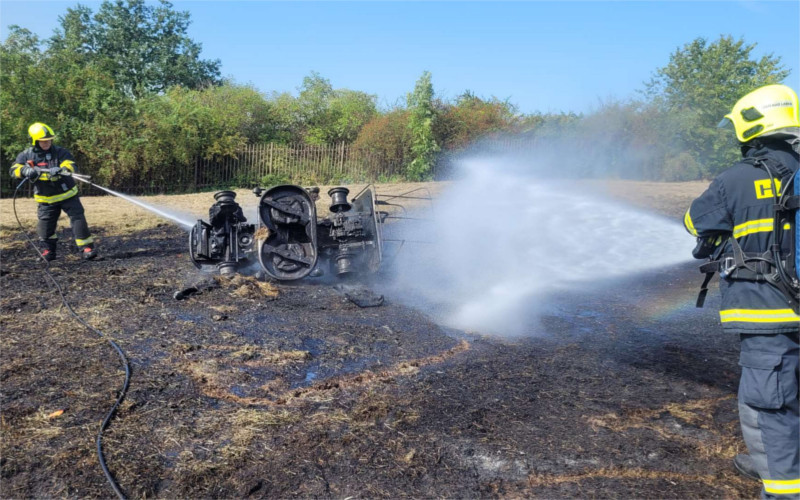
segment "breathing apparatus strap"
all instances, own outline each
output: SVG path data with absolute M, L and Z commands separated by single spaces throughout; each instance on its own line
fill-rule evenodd
M 791 215 L 796 214 L 800 203 L 797 195 L 789 195 L 790 187 L 795 180 L 797 172 L 790 169 L 780 162 L 769 156 L 757 159 L 756 166 L 764 169 L 772 175 L 772 168 L 780 177 L 782 185 L 780 196 L 774 205 L 773 243 L 772 250 L 776 262 L 778 263 L 776 281 L 771 283 L 783 293 L 795 313 L 800 313 L 800 290 L 799 271 L 795 265 L 796 253 L 799 249 L 795 245 L 798 228 L 796 218 Z M 793 232 L 790 239 L 790 250 L 788 255 L 782 254 L 783 222 L 789 222 Z M 776 198 L 778 193 L 775 189 Z
M 734 252 L 724 253 L 715 260 L 711 260 L 700 267 L 700 271 L 707 274 L 712 274 L 719 272 L 721 277 L 733 280 L 756 281 L 769 281 L 776 272 L 775 265 L 770 251 L 762 253 L 747 253 L 742 251 L 737 241 L 730 242 L 734 247 Z
M 718 270 L 718 266 L 707 267 L 712 263 L 717 262 L 725 246 L 724 242 L 719 244 L 715 251 L 709 258 L 709 262 L 700 267 L 700 271 L 705 273 L 705 277 L 700 290 L 696 303 L 696 308 L 701 308 L 703 307 L 708 290 L 708 286 L 713 276 Z
M 729 241 L 733 251 L 719 254 L 711 257 L 708 262 L 700 266 L 700 271 L 706 274 L 697 300 L 696 307 L 702 307 L 708 290 L 708 285 L 714 274 L 718 272 L 722 279 L 743 281 L 766 282 L 784 291 L 784 283 L 780 276 L 771 250 L 761 253 L 754 253 L 744 252 L 738 242 L 731 236 Z M 785 265 L 786 261 L 781 261 L 779 265 Z M 720 244 L 720 248 L 725 246 Z
M 780 203 L 781 209 L 785 211 L 790 211 L 797 210 L 800 206 L 800 195 L 787 195 L 783 197 Z
M 714 272 L 706 273 L 703 283 L 701 285 L 701 289 L 698 296 L 696 303 L 696 308 L 701 308 L 704 306 L 704 302 L 708 291 L 708 285 L 714 274 Z
M 770 249 L 772 260 L 775 266 L 775 273 L 766 276 L 768 282 L 780 290 L 796 313 L 800 312 L 800 283 L 798 279 L 798 271 L 795 267 L 795 253 L 799 250 L 795 246 L 795 234 L 798 229 L 794 217 L 790 217 L 791 213 L 796 213 L 800 204 L 797 195 L 790 195 L 790 186 L 795 180 L 796 172 L 789 168 L 780 161 L 769 155 L 748 159 L 755 167 L 764 169 L 771 178 L 778 177 L 781 182 L 781 191 L 773 190 L 774 205 L 773 242 Z M 791 225 L 793 233 L 790 243 L 791 248 L 787 256 L 783 252 L 783 227 L 785 221 Z
M 761 168 L 767 171 L 772 176 L 777 177 L 783 183 L 789 180 L 794 174 L 794 172 L 773 157 L 768 154 L 766 155 L 746 158 L 741 161 L 750 164 L 758 168 Z

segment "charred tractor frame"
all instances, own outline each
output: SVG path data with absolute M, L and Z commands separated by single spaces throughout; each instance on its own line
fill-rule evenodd
M 257 223 L 248 223 L 241 206 L 235 201 L 236 194 L 232 191 L 221 191 L 214 194 L 215 202 L 209 210 L 209 221 L 198 220 L 191 230 L 189 242 L 190 258 L 200 270 L 217 271 L 224 275 L 242 271 L 258 264 L 269 277 L 279 280 L 296 280 L 308 276 L 329 273 L 341 276 L 357 273 L 377 271 L 383 258 L 382 224 L 389 215 L 376 209 L 377 202 L 374 187 L 369 184 L 348 202 L 349 188 L 336 186 L 327 192 L 331 200 L 329 216 L 318 219 L 315 202 L 319 197 L 319 188 L 305 188 L 294 185 L 280 185 L 267 189 L 257 188 L 252 191 L 259 199 L 257 210 Z

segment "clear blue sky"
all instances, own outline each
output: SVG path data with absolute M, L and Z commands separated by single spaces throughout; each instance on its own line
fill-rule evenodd
M 188 35 L 203 45 L 202 58 L 221 60 L 223 75 L 241 83 L 249 83 L 265 93 L 275 91 L 296 93 L 303 77 L 316 70 L 336 87 L 375 93 L 382 108 L 402 101 L 423 71 L 431 71 L 436 94 L 451 99 L 468 89 L 480 96 L 508 99 L 526 113 L 537 111 L 591 111 L 602 100 L 631 98 L 656 69 L 667 64 L 671 52 L 700 36 L 713 41 L 724 33 L 757 45 L 755 56 L 777 55 L 792 73 L 785 83 L 800 91 L 800 1 L 702 1 L 485 2 L 321 2 L 209 1 L 173 1 L 174 9 L 190 11 L 192 22 Z M 10 24 L 18 24 L 45 38 L 51 35 L 61 15 L 78 1 L 0 0 L 0 36 L 4 41 Z M 101 2 L 82 1 L 96 12 Z

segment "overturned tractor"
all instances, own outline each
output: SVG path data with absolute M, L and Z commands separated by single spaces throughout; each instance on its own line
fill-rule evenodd
M 217 271 L 223 274 L 231 274 L 252 266 L 257 262 L 266 274 L 278 280 L 298 280 L 313 273 L 318 274 L 331 273 L 339 276 L 376 271 L 381 264 L 383 249 L 381 227 L 388 213 L 376 211 L 376 196 L 372 186 L 368 186 L 348 201 L 349 190 L 343 186 L 328 190 L 331 200 L 329 216 L 318 219 L 315 202 L 319 192 L 318 188 L 307 189 L 293 185 L 282 185 L 266 189 L 257 188 L 252 192 L 259 197 L 257 225 L 248 222 L 241 207 L 235 200 L 236 194 L 232 191 L 219 191 L 214 196 L 215 202 L 209 210 L 209 221 L 198 220 L 191 231 L 189 244 L 191 260 L 199 269 Z

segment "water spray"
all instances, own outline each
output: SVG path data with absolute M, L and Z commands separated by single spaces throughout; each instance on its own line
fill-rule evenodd
M 608 281 L 690 261 L 692 242 L 679 223 L 597 195 L 584 188 L 579 181 L 547 179 L 533 172 L 530 164 L 492 155 L 464 158 L 459 164 L 461 178 L 438 198 L 434 221 L 425 224 L 405 223 L 399 236 L 430 240 L 428 245 L 408 245 L 394 264 L 392 278 L 381 285 L 380 292 L 396 300 L 421 309 L 447 325 L 461 329 L 514 336 L 530 334 L 547 298 L 565 290 L 602 290 Z
M 75 179 L 90 185 L 96 188 L 106 192 L 112 195 L 123 199 L 139 206 L 160 216 L 173 221 L 188 230 L 192 228 L 193 224 L 183 220 L 174 215 L 145 203 L 135 198 L 109 189 L 91 182 L 91 177 L 87 175 L 77 174 L 72 173 L 71 176 Z

